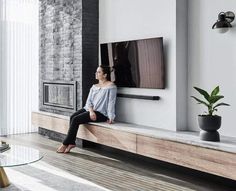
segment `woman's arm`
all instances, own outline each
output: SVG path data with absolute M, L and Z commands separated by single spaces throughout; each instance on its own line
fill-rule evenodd
M 94 111 L 92 107 L 89 107 L 88 109 L 90 117 L 91 120 L 96 121 L 97 117 L 95 112 Z
M 111 88 L 109 91 L 108 106 L 108 112 L 107 110 L 109 121 L 108 119 L 108 123 L 112 123 L 114 121 L 115 115 L 115 107 L 117 92 L 117 88 L 115 87 L 116 88 Z
M 89 110 L 93 108 L 92 97 L 92 91 L 93 91 L 91 86 L 86 102 L 85 107 L 88 111 Z
M 91 86 L 88 97 L 87 98 L 85 106 L 86 110 L 88 110 L 90 115 L 90 119 L 94 121 L 96 120 L 96 114 L 93 109 L 92 95 L 92 91 L 93 91 Z

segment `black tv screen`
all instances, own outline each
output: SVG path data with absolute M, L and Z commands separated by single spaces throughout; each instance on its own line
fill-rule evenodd
M 161 89 L 165 88 L 164 77 L 164 70 L 163 37 L 155 38 L 127 41 L 118 42 L 106 43 L 100 45 L 101 51 L 101 65 L 107 65 L 114 68 L 114 73 L 111 73 L 111 80 L 119 87 L 124 87 L 147 88 L 154 88 Z

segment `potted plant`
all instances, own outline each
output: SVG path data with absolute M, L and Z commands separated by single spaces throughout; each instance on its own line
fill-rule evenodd
M 202 114 L 203 115 L 198 115 L 198 120 L 199 126 L 202 130 L 200 132 L 200 139 L 202 140 L 209 141 L 213 141 L 217 142 L 220 141 L 220 136 L 217 130 L 220 128 L 221 124 L 221 116 L 215 115 L 214 114 L 218 109 L 219 106 L 229 106 L 229 104 L 221 102 L 222 103 L 216 103 L 220 100 L 225 97 L 223 95 L 219 95 L 220 89 L 218 85 L 210 94 L 206 91 L 197 87 L 193 88 L 202 95 L 205 99 L 206 100 L 202 100 L 194 96 L 190 96 L 193 98 L 199 103 L 197 104 L 202 104 L 207 107 L 207 111 Z

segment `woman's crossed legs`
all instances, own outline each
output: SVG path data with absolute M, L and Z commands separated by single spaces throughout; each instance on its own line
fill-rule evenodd
M 62 144 L 57 150 L 58 153 L 69 153 L 72 148 L 76 147 L 75 140 L 76 142 L 76 137 L 78 130 L 80 124 L 83 124 L 94 121 L 92 120 L 91 120 L 89 112 L 84 109 L 80 109 L 70 116 L 70 126 L 66 137 Z M 96 115 L 97 116 L 95 121 L 93 122 L 103 122 L 107 121 L 107 117 L 97 111 L 95 111 Z

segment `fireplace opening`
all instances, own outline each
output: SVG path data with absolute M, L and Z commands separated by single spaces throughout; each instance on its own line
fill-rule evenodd
M 76 111 L 77 109 L 77 85 L 76 81 L 67 82 L 61 81 L 43 81 L 43 108 L 47 109 L 54 109 L 62 111 Z

